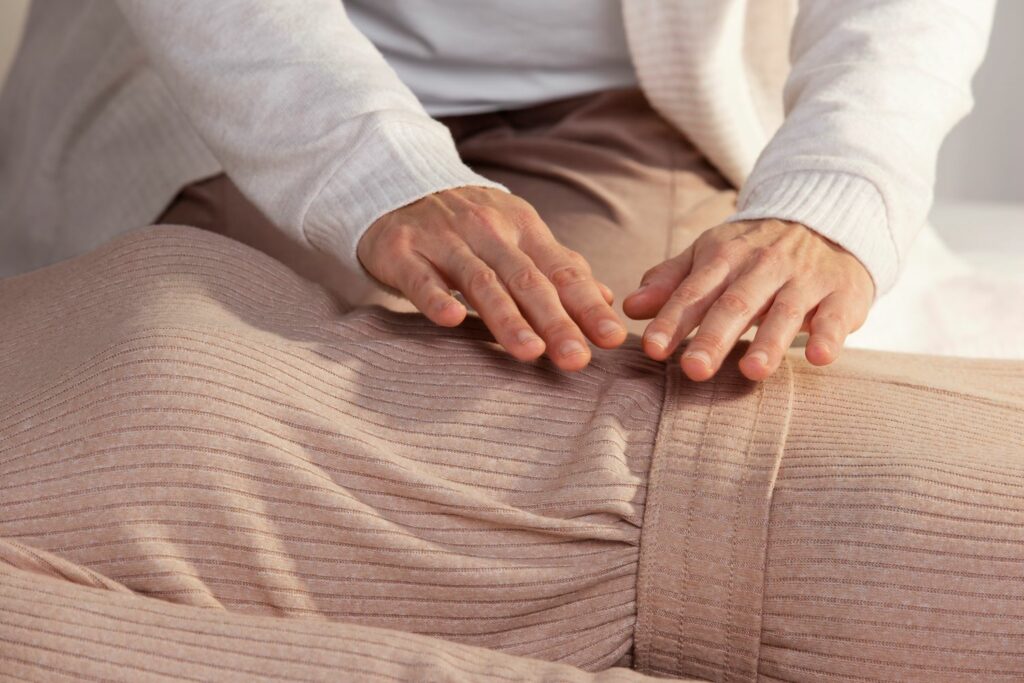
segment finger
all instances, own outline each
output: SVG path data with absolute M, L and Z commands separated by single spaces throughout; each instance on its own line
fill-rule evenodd
M 399 259 L 395 267 L 397 288 L 427 317 L 436 324 L 447 327 L 453 327 L 462 323 L 468 311 L 452 294 L 446 283 L 431 263 L 419 253 L 413 251 L 406 257 Z
M 736 279 L 717 298 L 704 315 L 697 333 L 689 343 L 680 360 L 682 370 L 693 381 L 703 381 L 713 376 L 721 366 L 729 352 L 759 313 L 768 307 L 772 299 L 786 281 L 782 269 L 776 266 L 755 267 Z
M 653 318 L 663 307 L 672 293 L 689 273 L 693 264 L 693 246 L 691 245 L 678 255 L 648 270 L 642 278 L 640 287 L 623 299 L 623 310 L 628 317 L 639 320 Z
M 597 283 L 605 300 L 609 305 L 613 304 L 615 299 L 614 294 L 610 288 L 602 282 L 597 281 Z
M 806 359 L 814 365 L 827 365 L 836 360 L 847 335 L 855 327 L 852 323 L 857 317 L 857 308 L 852 297 L 844 292 L 835 291 L 822 300 L 810 322 L 810 334 L 805 351 Z
M 680 341 L 694 329 L 712 304 L 729 285 L 732 272 L 730 264 L 724 259 L 715 257 L 704 263 L 695 266 L 691 273 L 677 286 L 655 318 L 646 328 L 643 336 L 645 352 L 654 360 L 663 360 L 673 353 Z
M 587 365 L 591 357 L 590 348 L 583 333 L 564 308 L 555 285 L 540 269 L 536 263 L 515 244 L 498 238 L 477 234 L 473 247 L 482 260 L 492 266 L 524 316 L 545 341 L 549 356 L 558 367 L 565 370 L 577 370 Z
M 523 240 L 523 249 L 549 281 L 554 285 L 561 306 L 584 334 L 596 345 L 602 348 L 612 348 L 621 344 L 627 336 L 627 330 L 601 292 L 586 260 L 576 252 L 565 248 L 552 239 L 535 237 Z M 545 328 L 539 328 L 543 336 Z
M 544 341 L 537 336 L 500 280 L 497 273 L 478 257 L 462 241 L 453 240 L 436 240 L 435 248 L 425 254 L 430 261 L 444 272 L 448 278 L 470 303 L 499 343 L 519 360 L 532 360 L 540 356 L 545 350 Z
M 552 361 L 559 367 L 566 370 L 576 370 L 585 366 L 590 360 L 590 351 L 584 335 L 562 306 L 555 286 L 525 254 L 519 252 L 504 255 L 496 266 L 499 277 L 505 282 L 511 295 L 526 318 L 545 341 Z
M 759 381 L 768 377 L 778 368 L 788 348 L 806 324 L 817 301 L 812 297 L 806 295 L 806 291 L 792 282 L 782 287 L 775 297 L 749 347 L 739 362 L 740 371 L 749 379 Z

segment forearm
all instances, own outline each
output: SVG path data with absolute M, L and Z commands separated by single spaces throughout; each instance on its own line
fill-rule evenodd
M 449 131 L 427 113 L 370 42 L 350 23 L 339 0 L 274 1 L 228 0 L 214 4 L 192 0 L 159 3 L 123 0 L 119 4 L 159 73 L 203 139 L 238 186 L 275 224 L 301 241 L 336 255 L 349 270 L 360 270 L 354 251 L 359 237 L 376 218 L 390 210 L 438 190 L 470 184 L 504 188 L 477 175 L 461 162 Z
M 987 0 L 965 3 L 898 0 L 886 2 L 803 0 L 793 31 L 792 69 L 785 88 L 786 120 L 765 149 L 738 198 L 739 213 L 731 220 L 778 218 L 802 223 L 849 250 L 868 267 L 880 296 L 895 283 L 910 245 L 923 225 L 932 200 L 936 157 L 942 140 L 972 105 L 970 79 L 983 57 L 992 18 L 993 3 Z

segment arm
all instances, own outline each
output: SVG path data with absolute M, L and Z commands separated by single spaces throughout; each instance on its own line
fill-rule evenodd
M 340 0 L 278 0 L 168 1 L 120 0 L 119 5 L 161 77 L 183 107 L 201 137 L 245 195 L 278 226 L 303 242 L 334 255 L 348 271 L 368 277 L 356 257 L 357 241 L 374 220 L 391 210 L 439 190 L 469 185 L 506 189 L 472 171 L 461 160 L 447 127 L 430 117 L 376 49 L 350 22 Z
M 784 88 L 785 121 L 759 158 L 738 199 L 738 211 L 730 221 L 773 218 L 800 222 L 850 251 L 864 263 L 876 284 L 876 298 L 893 287 L 912 242 L 923 226 L 932 202 L 936 160 L 942 140 L 973 105 L 970 80 L 985 55 L 995 0 L 913 0 L 857 1 L 802 0 L 793 30 L 791 48 L 792 69 Z
M 760 380 L 773 373 L 798 332 L 810 331 L 805 353 L 809 362 L 821 366 L 835 361 L 847 335 L 862 325 L 874 300 L 894 285 L 913 240 L 924 224 L 932 199 L 937 152 L 944 136 L 971 107 L 970 79 L 984 54 L 993 14 L 994 0 L 802 0 L 793 30 L 791 47 L 792 69 L 784 89 L 785 121 L 760 156 L 738 197 L 738 211 L 724 223 L 707 231 L 682 254 L 651 269 L 643 280 L 650 285 L 624 300 L 626 314 L 638 319 L 657 315 L 645 334 L 645 347 L 652 358 L 664 359 L 699 323 L 700 327 L 681 359 L 682 368 L 695 382 L 713 377 L 728 352 L 752 323 L 760 327 L 739 365 L 749 379 Z
M 459 325 L 468 312 L 451 294 L 452 287 L 462 292 L 500 343 L 520 360 L 534 360 L 545 351 L 562 370 L 581 369 L 591 360 L 587 338 L 605 349 L 621 344 L 627 333 L 611 306 L 612 292 L 595 279 L 583 257 L 559 244 L 533 208 L 499 184 L 482 177 L 463 164 L 447 127 L 431 118 L 374 47 L 349 21 L 339 0 L 219 0 L 215 4 L 201 0 L 120 0 L 120 7 L 161 76 L 205 142 L 243 193 L 277 225 L 294 237 L 334 256 L 348 273 L 361 275 L 362 284 L 379 284 L 406 295 L 431 321 L 443 326 Z

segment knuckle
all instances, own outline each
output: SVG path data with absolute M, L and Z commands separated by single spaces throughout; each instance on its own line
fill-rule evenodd
M 686 306 L 692 305 L 700 301 L 705 293 L 687 283 L 682 283 L 672 293 L 670 298 L 676 303 Z
M 701 269 L 706 273 L 731 272 L 734 266 L 732 260 L 720 253 L 713 253 Z
M 467 282 L 470 290 L 477 294 L 482 294 L 493 288 L 497 282 L 497 275 L 493 269 L 486 267 L 482 267 L 474 270 L 470 275 Z
M 751 311 L 751 307 L 745 296 L 735 292 L 725 291 L 719 298 L 716 305 L 720 310 L 734 315 L 741 316 L 748 315 Z
M 430 272 L 421 270 L 415 273 L 412 277 L 408 285 L 409 288 L 414 294 L 425 290 L 433 284 L 434 278 Z
M 778 266 L 783 260 L 783 256 L 779 249 L 768 247 L 760 247 L 755 250 L 753 255 L 756 263 L 763 267 L 771 267 Z
M 536 268 L 532 266 L 526 266 L 517 271 L 510 277 L 509 282 L 511 289 L 518 292 L 525 292 L 535 290 L 541 288 L 545 285 L 545 279 L 541 273 Z
M 510 221 L 521 229 L 530 229 L 536 226 L 539 222 L 539 215 L 533 207 L 523 200 L 522 202 L 515 202 L 507 209 L 506 214 Z
M 497 210 L 489 206 L 481 205 L 474 205 L 468 212 L 476 230 L 496 233 L 500 231 L 502 223 L 502 214 Z
M 580 252 L 567 248 L 564 253 L 566 259 L 581 270 L 590 273 L 590 266 L 588 261 Z
M 691 344 L 694 348 L 698 347 L 710 350 L 713 356 L 718 355 L 722 355 L 726 351 L 724 339 L 718 334 L 710 332 L 699 332 L 693 339 Z
M 511 311 L 507 311 L 498 316 L 496 323 L 499 329 L 510 331 L 518 328 L 522 320 L 520 315 Z
M 802 321 L 805 315 L 801 307 L 792 302 L 785 300 L 776 300 L 773 304 L 772 308 L 776 314 L 781 316 L 784 320 L 792 322 Z
M 609 307 L 602 302 L 599 303 L 593 303 L 582 310 L 579 314 L 579 320 L 584 321 L 588 321 L 603 317 Z
M 572 321 L 565 317 L 560 317 L 552 320 L 542 326 L 539 331 L 543 337 L 548 339 L 570 333 L 574 333 L 576 329 L 576 325 Z
M 826 310 L 815 315 L 815 320 L 819 323 L 826 322 L 832 324 L 829 326 L 835 326 L 842 329 L 845 325 L 845 318 L 836 311 Z
M 571 286 L 587 279 L 588 275 L 583 269 L 575 265 L 563 265 L 553 270 L 549 276 L 550 281 L 560 288 Z
M 725 263 L 731 266 L 739 257 L 748 253 L 750 249 L 743 241 L 736 239 L 733 239 L 720 243 L 713 252 L 713 257 L 725 261 Z

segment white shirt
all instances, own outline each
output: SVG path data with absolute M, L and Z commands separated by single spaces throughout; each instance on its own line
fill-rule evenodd
M 344 5 L 351 21 L 375 46 L 432 117 L 526 107 L 533 104 L 596 91 L 636 86 L 637 79 L 627 45 L 620 0 L 441 0 L 421 1 L 399 0 L 346 0 Z

